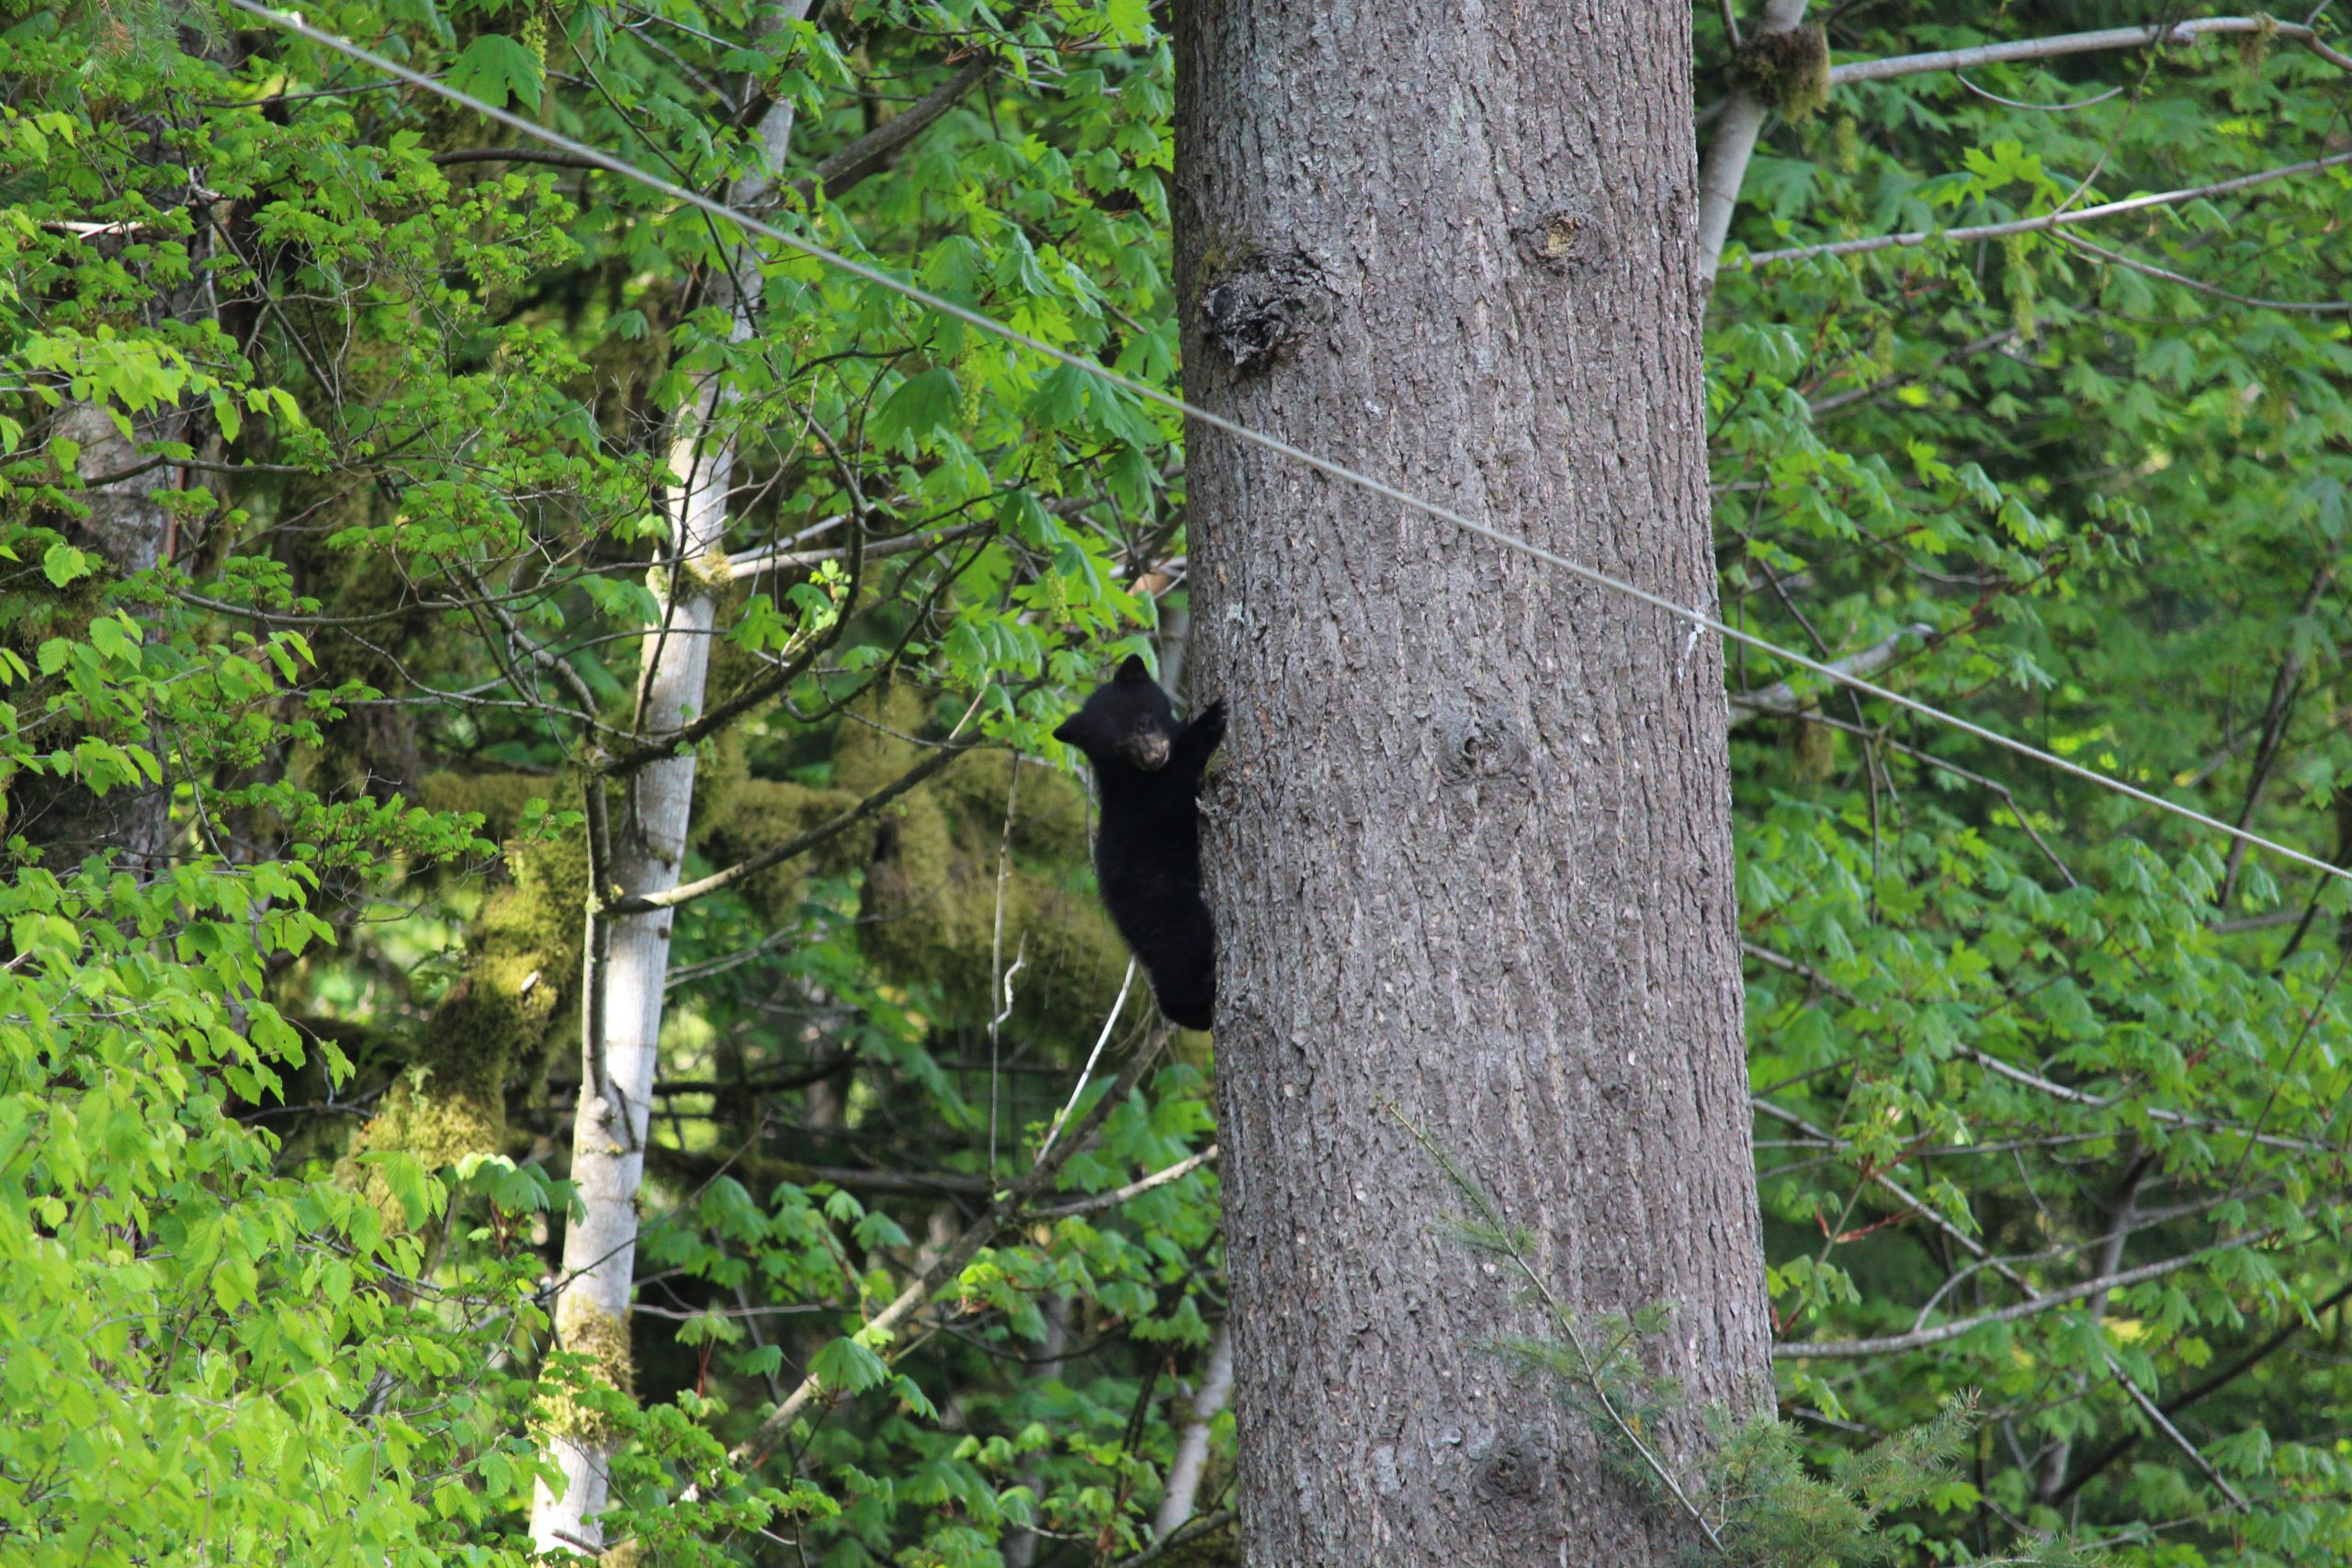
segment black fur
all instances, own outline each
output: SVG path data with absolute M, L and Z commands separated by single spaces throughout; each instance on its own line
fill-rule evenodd
M 1196 798 L 1205 766 L 1225 735 L 1224 702 L 1209 703 L 1187 724 L 1178 725 L 1168 695 L 1152 679 L 1140 659 L 1131 656 L 1054 735 L 1088 757 L 1097 778 L 1102 814 L 1094 855 L 1101 894 L 1113 920 L 1148 975 L 1162 1012 L 1186 1028 L 1210 1028 L 1215 997 L 1215 931 L 1202 896 Z

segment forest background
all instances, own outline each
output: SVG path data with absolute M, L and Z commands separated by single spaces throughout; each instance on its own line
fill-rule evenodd
M 1189 630 L 1182 429 L 1170 414 L 235 12 L 125 1 L 12 11 L 0 36 L 0 730 L 10 873 L 0 891 L 0 1558 L 28 1562 L 506 1562 L 528 1559 L 534 1492 L 564 1443 L 610 1463 L 603 1537 L 642 1562 L 962 1564 L 1236 1560 L 1211 1044 L 1156 1029 L 1090 889 L 1087 792 L 1050 728 L 1126 651 L 1182 693 Z M 2139 37 L 2049 44 L 2120 20 L 2108 5 L 1883 3 L 1823 12 L 1835 73 L 1696 6 L 1694 120 L 1724 243 L 1705 322 L 1715 553 L 1726 621 L 2338 864 L 2352 864 L 2343 567 L 2352 511 L 2352 68 L 2341 25 L 2155 12 Z M 2352 1555 L 2345 896 L 2328 881 L 1739 648 L 1725 669 L 1757 1154 L 1781 1417 L 1817 1468 L 1976 1396 L 1961 1457 L 1883 1538 L 1901 1561 L 2033 1560 L 2059 1529 L 2130 1564 L 2312 1563 Z M 407 3 L 309 9 L 311 24 L 1149 385 L 1175 389 L 1168 15 L 1146 5 Z M 660 1039 L 623 1317 L 571 1304 L 572 1109 L 629 966 Z M 679 760 L 640 740 L 646 701 L 676 700 L 692 751 L 678 896 L 614 904 L 610 806 Z M 707 685 L 662 697 L 688 655 Z

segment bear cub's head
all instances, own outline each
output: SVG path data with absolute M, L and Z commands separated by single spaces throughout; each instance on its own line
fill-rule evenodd
M 1120 764 L 1150 773 L 1166 766 L 1181 728 L 1175 720 L 1170 697 L 1151 678 L 1141 658 L 1131 655 L 1120 665 L 1112 682 L 1094 691 L 1079 712 L 1056 728 L 1054 738 L 1079 750 L 1098 768 Z

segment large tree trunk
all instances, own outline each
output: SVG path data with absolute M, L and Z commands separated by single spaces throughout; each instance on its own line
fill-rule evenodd
M 1533 1261 L 1556 1295 L 1579 1312 L 1671 1311 L 1644 1358 L 1684 1391 L 1663 1442 L 1686 1456 L 1703 1440 L 1697 1405 L 1752 1412 L 1769 1386 L 1768 1335 L 1750 1156 L 1719 647 L 1670 617 L 1196 425 L 1187 442 L 1199 694 L 1228 699 L 1235 721 L 1204 848 L 1223 947 L 1217 1038 L 1246 1528 L 1255 1565 L 1666 1563 L 1690 1529 L 1597 1461 L 1601 1439 L 1486 1342 L 1540 1325 L 1504 1277 L 1440 1227 L 1464 1205 L 1399 1121 L 1420 1127 L 1535 1235 Z M 1339 7 L 1264 0 L 1200 0 L 1178 7 L 1177 238 L 1187 390 L 1199 402 L 1690 604 L 1712 604 L 1697 293 L 1688 8 Z
M 178 487 L 180 469 L 151 466 L 141 446 L 185 438 L 188 421 L 185 412 L 170 407 L 135 422 L 132 436 L 122 434 L 107 407 L 78 400 L 68 402 L 58 416 L 58 434 L 80 443 L 79 473 L 94 482 L 80 495 L 85 516 L 42 515 L 40 520 L 60 528 L 69 542 L 104 560 L 111 577 L 124 581 L 153 572 L 162 559 L 173 516 L 157 494 Z M 141 882 L 159 874 L 166 863 L 171 837 L 172 779 L 117 785 L 99 795 L 70 772 L 17 773 L 0 783 L 6 793 L 0 810 L 8 833 L 24 837 L 41 866 L 62 875 L 94 854 Z M 175 751 L 150 722 L 146 733 L 114 734 L 108 739 L 142 743 L 167 766 Z M 68 625 L 77 632 L 96 606 L 86 582 L 68 591 L 79 621 Z M 61 736 L 60 752 L 69 751 L 76 736 Z

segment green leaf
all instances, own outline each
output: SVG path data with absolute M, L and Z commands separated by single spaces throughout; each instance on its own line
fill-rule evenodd
M 209 406 L 224 439 L 232 443 L 238 440 L 242 431 L 242 415 L 238 410 L 235 398 L 228 389 L 216 387 L 209 394 Z
M 539 107 L 544 69 L 536 53 L 520 40 L 501 34 L 484 34 L 475 39 L 450 66 L 447 80 L 453 88 L 481 97 L 494 107 L 505 107 L 511 99 L 535 111 Z
M 62 588 L 96 570 L 97 558 L 70 545 L 61 542 L 52 545 L 43 553 L 42 569 L 45 576 L 53 586 Z
M 1076 424 L 1084 412 L 1088 384 L 1092 378 L 1072 367 L 1057 364 L 1040 383 L 1030 405 L 1031 417 L 1046 429 L 1061 429 Z
M 897 447 L 911 455 L 916 447 L 938 432 L 953 429 L 959 416 L 962 391 L 953 372 L 943 367 L 922 372 L 902 383 L 873 414 L 868 428 L 870 436 L 880 445 Z
M 139 628 L 126 617 L 102 616 L 91 622 L 89 628 L 92 646 L 102 655 L 111 660 L 135 660 L 140 644 Z
M 888 1365 L 875 1351 L 853 1337 L 837 1337 L 820 1348 L 810 1359 L 809 1371 L 828 1391 L 843 1393 L 856 1393 L 876 1386 L 889 1376 Z

